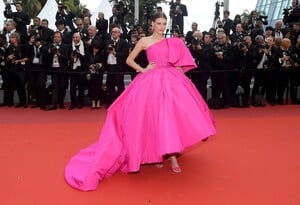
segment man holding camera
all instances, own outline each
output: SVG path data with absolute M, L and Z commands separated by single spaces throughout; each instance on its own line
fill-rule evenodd
M 230 107 L 231 103 L 231 84 L 230 86 L 232 76 L 232 72 L 229 71 L 233 69 L 233 63 L 234 55 L 232 46 L 228 43 L 226 38 L 227 38 L 226 34 L 223 32 L 218 32 L 217 35 L 217 40 L 214 45 L 213 47 L 214 49 L 214 53 L 212 61 L 212 67 L 213 71 L 217 71 L 212 73 L 211 77 L 212 83 L 212 98 L 215 99 L 219 99 L 221 94 L 223 98 L 224 102 L 224 107 Z
M 71 104 L 69 108 L 69 110 L 75 109 L 76 105 L 79 110 L 83 107 L 84 95 L 84 72 L 86 69 L 86 55 L 87 51 L 81 38 L 80 34 L 77 32 L 73 34 L 72 49 L 72 51 L 70 57 L 70 88 Z M 78 97 L 77 94 L 77 87 L 78 89 Z
M 27 14 L 23 11 L 22 4 L 21 2 L 17 2 L 15 3 L 16 11 L 17 12 L 13 12 L 12 15 L 13 19 L 16 23 L 16 29 L 19 34 L 20 34 L 22 43 L 24 43 L 26 42 L 28 38 L 27 37 L 27 24 L 28 26 L 30 24 L 30 20 L 28 14 Z
M 47 64 L 48 54 L 48 48 L 46 44 L 42 44 L 42 42 L 41 38 L 33 35 L 30 38 L 29 43 L 30 59 L 29 61 L 30 65 L 30 69 L 28 73 L 28 88 L 29 94 L 31 97 L 31 99 L 35 99 L 34 103 L 31 107 L 31 108 L 35 108 L 40 107 L 41 109 L 45 109 L 46 107 L 46 76 L 45 72 Z
M 45 109 L 47 110 L 53 110 L 57 109 L 58 104 L 61 109 L 65 109 L 64 101 L 67 84 L 67 79 L 65 73 L 67 70 L 70 50 L 69 46 L 63 43 L 62 40 L 62 33 L 58 31 L 56 31 L 53 38 L 54 42 L 52 45 L 50 45 L 48 50 L 49 54 L 49 60 L 50 65 L 49 65 L 51 73 L 52 85 L 53 90 L 52 93 L 52 97 L 51 104 L 50 106 Z
M 170 4 L 170 16 L 172 20 L 172 28 L 174 28 L 178 27 L 180 32 L 180 34 L 184 34 L 184 16 L 188 16 L 187 8 L 186 5 L 182 4 L 181 5 L 181 0 L 176 0 L 175 4 L 173 1 Z
M 113 27 L 112 25 L 111 37 L 106 43 L 105 47 L 106 53 L 106 70 L 108 71 L 106 83 L 107 89 L 107 106 L 109 107 L 118 96 L 123 92 L 125 88 L 124 81 L 124 75 L 122 72 L 126 71 L 127 69 L 126 59 L 128 55 L 129 50 L 129 46 L 126 40 L 121 38 L 120 37 L 121 33 L 121 29 L 118 27 L 114 25 Z M 115 87 L 117 87 L 117 91 L 116 89 Z
M 200 40 L 194 38 L 191 42 L 190 49 L 191 53 L 195 60 L 197 65 L 197 70 L 196 68 L 197 73 L 191 73 L 191 79 L 192 81 L 195 85 L 205 101 L 207 101 L 207 82 L 209 78 L 209 73 L 212 69 L 212 58 L 214 54 L 211 35 L 207 32 L 203 33 L 203 42 L 201 38 Z
M 251 79 L 255 76 L 256 60 L 255 56 L 256 52 L 256 47 L 252 44 L 252 40 L 250 36 L 245 36 L 241 42 L 237 44 L 237 53 L 236 58 L 238 61 L 238 68 L 240 72 L 239 84 L 244 90 L 244 101 L 242 106 L 247 107 L 249 106 L 250 91 L 250 87 Z
M 73 24 L 73 18 L 75 17 L 73 13 L 72 12 L 68 10 L 67 6 L 66 6 L 61 3 L 58 4 L 58 9 L 56 15 L 56 20 L 61 20 L 65 23 L 64 24 L 69 31 L 69 32 L 73 32 L 75 28 Z

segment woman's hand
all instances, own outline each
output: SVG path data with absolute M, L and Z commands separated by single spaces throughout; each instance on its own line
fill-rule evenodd
M 144 73 L 154 68 L 156 64 L 154 62 L 150 62 L 147 66 L 146 68 L 142 69 L 139 71 L 138 72 Z

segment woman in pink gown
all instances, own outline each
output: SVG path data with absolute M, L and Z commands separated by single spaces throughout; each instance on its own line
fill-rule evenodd
M 127 63 L 139 73 L 126 89 L 110 107 L 107 112 L 106 120 L 100 135 L 99 141 L 82 150 L 70 160 L 65 169 L 65 179 L 74 188 L 85 191 L 96 189 L 100 181 L 111 176 L 118 171 L 126 173 L 139 171 L 141 164 L 157 163 L 162 164 L 167 155 L 170 161 L 172 171 L 177 173 L 181 171 L 177 161 L 176 154 L 216 133 L 214 122 L 206 104 L 191 81 L 183 73 L 194 68 L 195 64 L 191 55 L 181 39 L 175 38 L 164 39 L 163 35 L 167 22 L 165 14 L 156 12 L 153 16 L 152 26 L 154 30 L 152 35 L 141 39 L 127 59 Z M 141 68 L 134 60 L 141 50 L 146 50 L 149 65 L 145 68 Z

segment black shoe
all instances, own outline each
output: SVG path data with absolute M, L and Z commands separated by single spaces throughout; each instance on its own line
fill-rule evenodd
M 39 105 L 35 104 L 36 105 L 32 105 L 31 108 L 36 108 L 41 107 Z
M 82 109 L 84 107 L 82 105 L 78 105 L 77 107 L 78 109 Z
M 16 105 L 15 108 L 21 108 L 19 107 L 27 108 L 27 104 L 20 103 Z
M 14 104 L 12 103 L 8 103 L 7 107 L 8 106 L 9 107 L 13 107 Z
M 61 109 L 65 109 L 66 108 L 64 104 L 60 104 L 59 107 Z
M 46 106 L 45 111 L 56 110 L 57 108 L 57 106 L 55 105 L 51 105 L 47 107 Z
M 10 104 L 6 103 L 2 103 L 1 102 L 0 107 L 7 106 Z
M 73 110 L 75 107 L 75 105 L 69 105 L 71 106 L 67 109 L 69 110 Z

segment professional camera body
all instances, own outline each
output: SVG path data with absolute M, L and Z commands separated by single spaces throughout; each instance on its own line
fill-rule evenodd
M 49 47 L 49 52 L 55 55 L 58 55 L 59 53 L 59 49 L 61 48 L 57 45 L 53 44 Z
M 4 11 L 3 12 L 4 16 L 8 19 L 12 19 L 13 18 L 13 14 L 12 7 L 10 6 L 15 5 L 15 3 L 10 1 L 8 1 L 5 5 Z
M 96 64 L 92 64 L 89 66 L 89 70 L 91 74 L 97 74 L 104 71 L 103 68 L 103 64 L 101 63 L 94 63 Z
M 219 45 L 216 45 L 213 47 L 215 55 L 218 55 L 216 56 L 220 55 L 224 55 L 224 53 L 225 51 L 223 47 Z
M 268 16 L 262 15 L 261 15 L 257 17 L 256 20 L 257 21 L 261 21 L 264 25 L 268 25 Z

